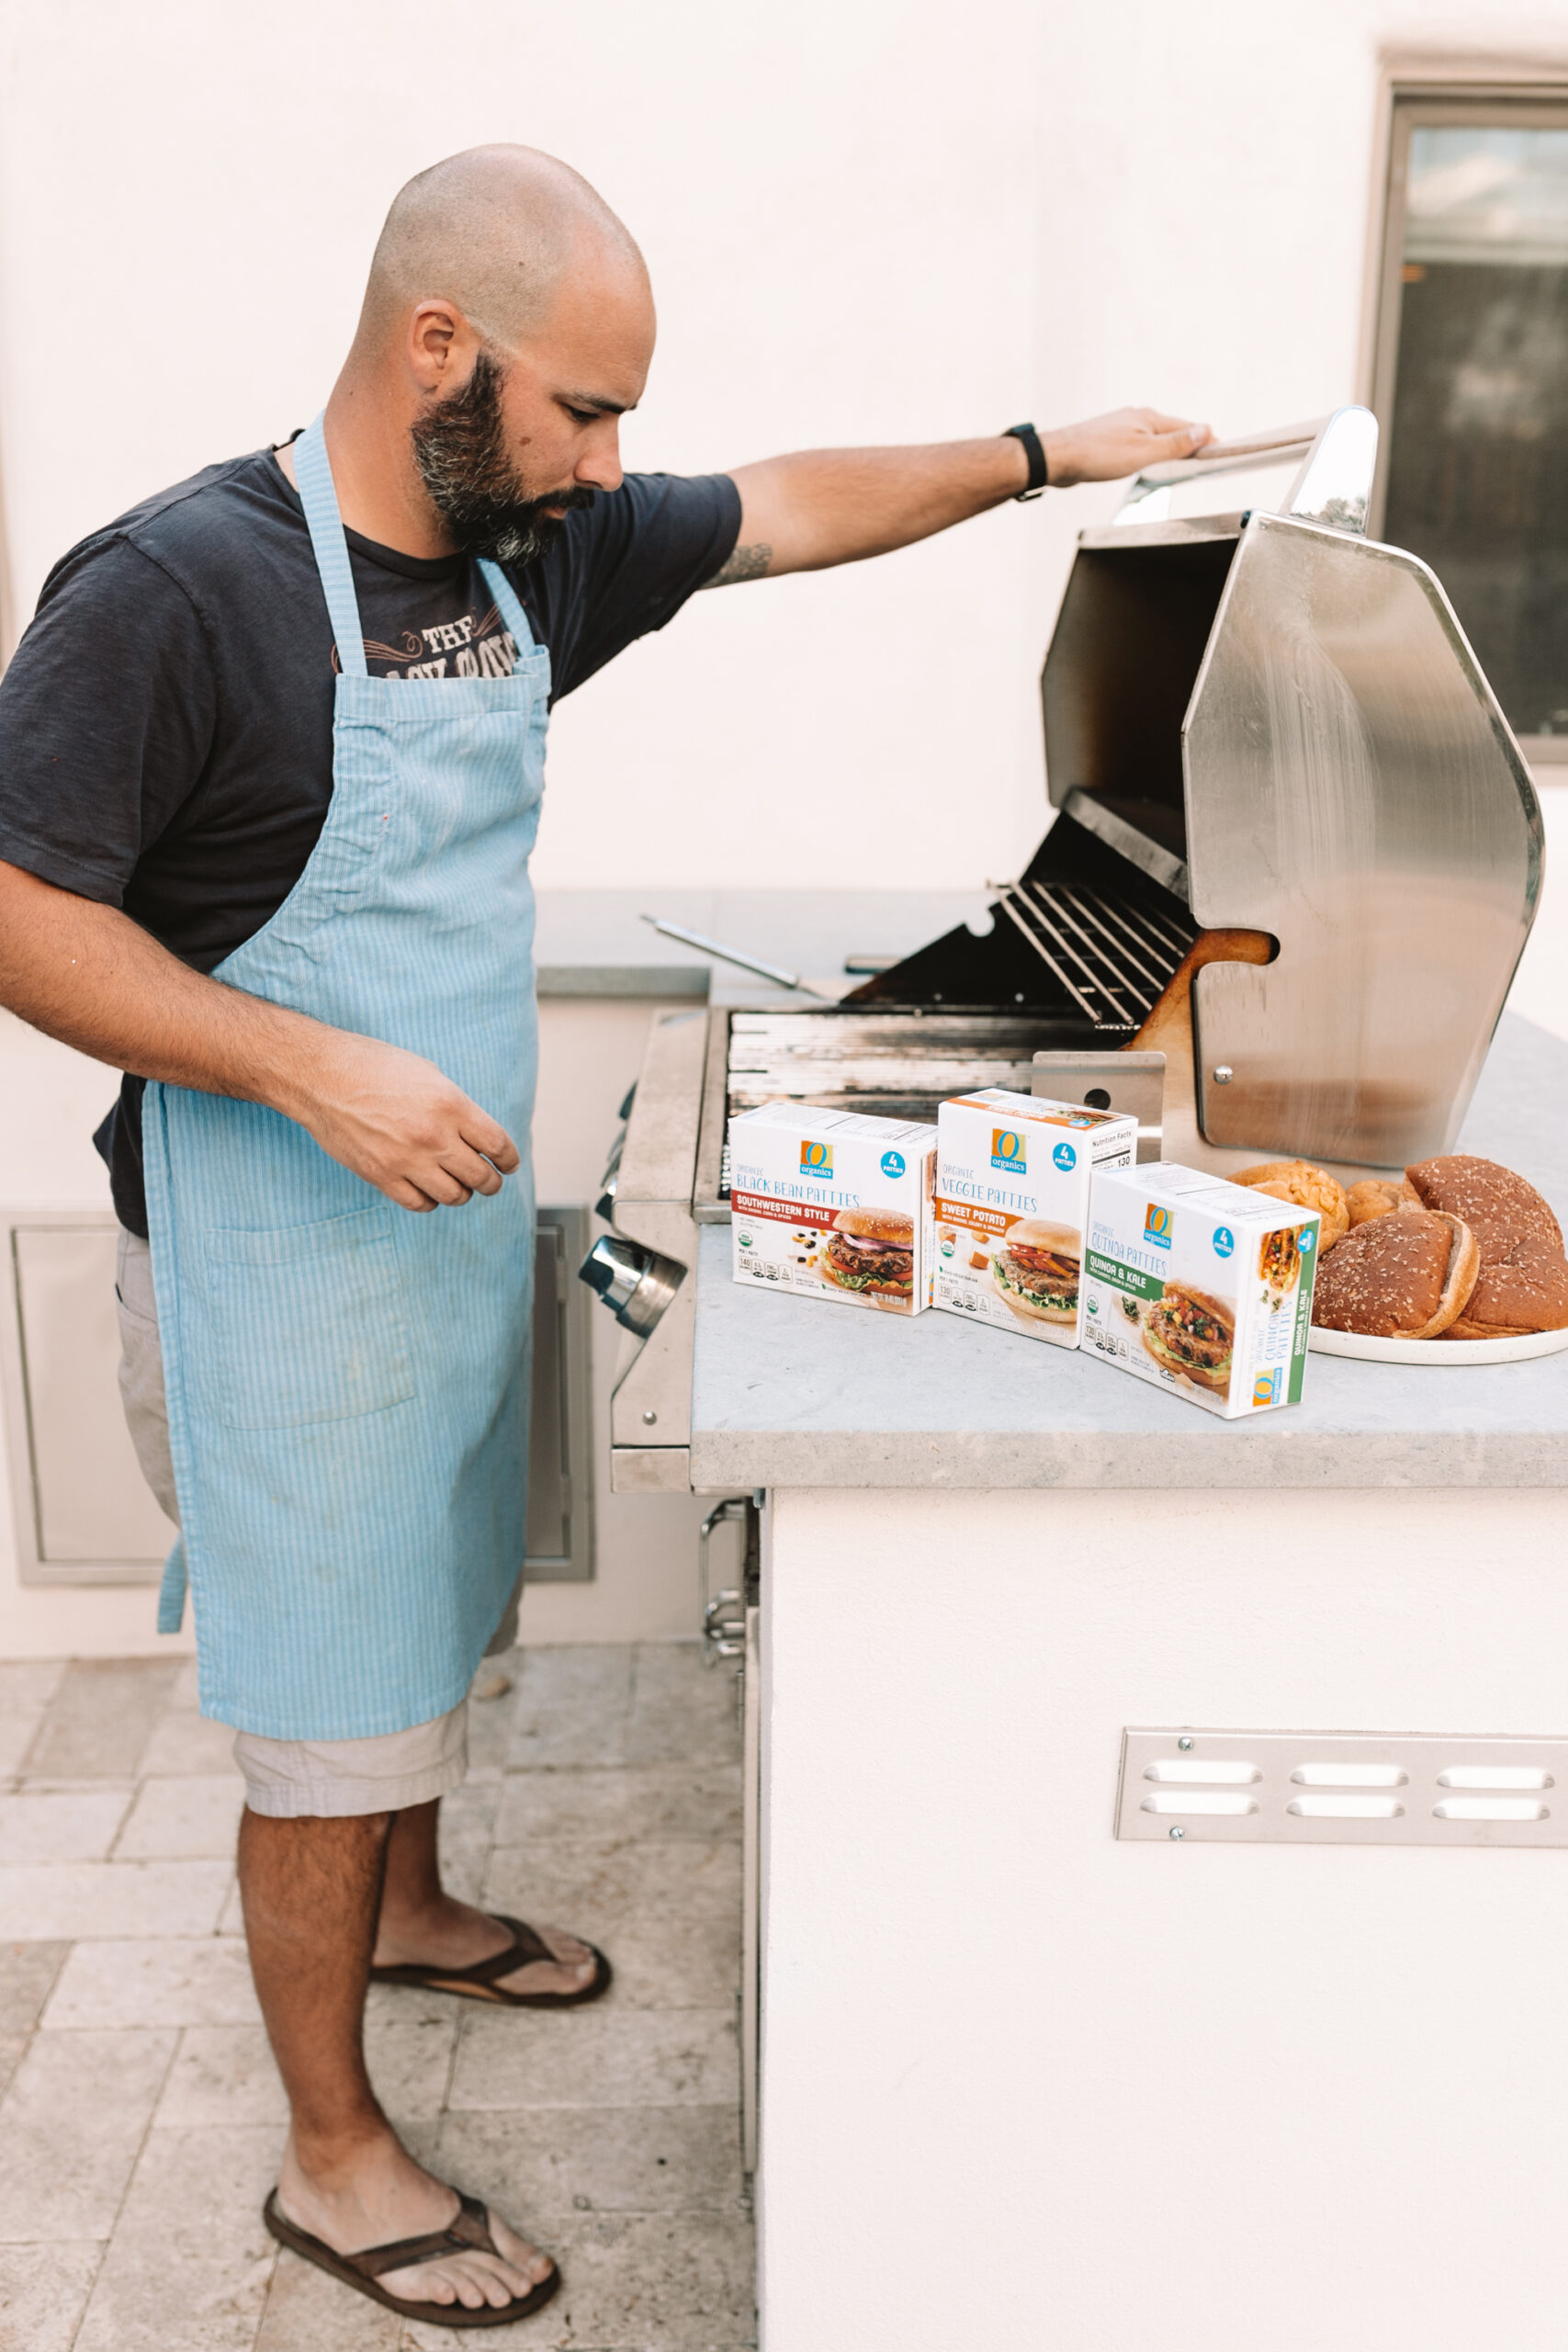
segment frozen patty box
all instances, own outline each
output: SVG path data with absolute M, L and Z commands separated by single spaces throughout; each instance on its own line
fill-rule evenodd
M 1093 1183 L 1085 1267 L 1084 1348 L 1223 1417 L 1235 1418 L 1300 1401 L 1307 1351 L 1320 1226 L 1320 1214 L 1174 1163 L 1156 1163 L 1098 1176 Z
M 779 1102 L 737 1114 L 728 1123 L 734 1279 L 908 1315 L 930 1305 L 932 1182 L 936 1128 Z
M 1082 1326 L 1081 1262 L 1092 1175 L 1099 1170 L 1131 1165 L 1136 1157 L 1136 1119 L 1000 1089 L 987 1089 L 939 1105 L 933 1305 L 1027 1337 L 1071 1347 L 1077 1345 Z

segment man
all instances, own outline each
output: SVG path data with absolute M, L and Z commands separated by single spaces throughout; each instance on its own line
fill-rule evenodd
M 160 1623 L 177 1630 L 189 1574 L 206 1711 L 233 1726 L 247 1792 L 238 1856 L 252 1969 L 292 2116 L 268 2227 L 308 2258 L 399 2312 L 460 2326 L 502 2324 L 540 2305 L 559 2284 L 550 2258 L 414 2162 L 380 2112 L 362 2063 L 361 2016 L 370 1973 L 521 2005 L 571 2007 L 606 1989 L 609 1962 L 572 1936 L 491 1917 L 445 1894 L 435 1861 L 438 1800 L 465 1770 L 463 1696 L 486 1645 L 511 1640 L 521 1551 L 532 1202 L 525 1164 L 535 1060 L 529 881 L 547 706 L 704 587 L 846 562 L 909 543 L 1038 485 L 1113 478 L 1201 447 L 1208 429 L 1138 410 L 1042 436 L 1027 428 L 943 447 L 795 454 L 699 480 L 622 476 L 616 422 L 642 395 L 655 335 L 644 262 L 626 229 L 576 174 L 532 150 L 501 146 L 450 158 L 400 193 L 376 251 L 356 339 L 318 426 L 146 501 L 58 564 L 0 691 L 0 996 L 26 1020 L 130 1075 L 101 1135 L 121 1223 L 122 1386 L 143 1468 L 180 1529 Z

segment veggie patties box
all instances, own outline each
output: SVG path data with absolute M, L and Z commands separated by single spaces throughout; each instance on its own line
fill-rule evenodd
M 910 1315 L 930 1305 L 931 1209 L 936 1128 L 784 1102 L 765 1105 L 732 1117 L 729 1127 L 734 1279 Z
M 1081 1332 L 1080 1269 L 1092 1174 L 1098 1170 L 1130 1166 L 1135 1159 L 1137 1128 L 1135 1118 L 991 1088 L 939 1105 L 934 1305 L 1025 1336 L 1076 1347 Z
M 1300 1400 L 1307 1350 L 1320 1227 L 1320 1214 L 1175 1164 L 1159 1163 L 1098 1176 L 1093 1184 L 1085 1275 L 1085 1348 L 1227 1419 Z

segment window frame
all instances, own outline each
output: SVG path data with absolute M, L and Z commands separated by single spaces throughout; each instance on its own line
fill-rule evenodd
M 1416 129 L 1461 127 L 1480 121 L 1497 128 L 1568 129 L 1568 74 L 1560 68 L 1539 79 L 1512 79 L 1501 68 L 1495 80 L 1472 73 L 1451 81 L 1394 78 L 1389 83 L 1383 118 L 1385 146 L 1380 167 L 1382 204 L 1378 232 L 1372 246 L 1367 401 L 1379 421 L 1380 447 L 1368 525 L 1369 536 L 1382 537 L 1384 527 L 1395 384 L 1411 135 Z M 1526 759 L 1540 764 L 1568 764 L 1568 735 L 1518 737 Z

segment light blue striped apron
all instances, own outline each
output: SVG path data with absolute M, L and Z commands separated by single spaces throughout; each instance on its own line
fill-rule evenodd
M 402 1210 L 333 1159 L 293 1121 L 260 1105 L 150 1082 L 142 1111 L 149 1219 L 182 1533 L 165 1569 L 159 1627 L 178 1630 L 187 1577 L 197 1624 L 202 1711 L 237 1728 L 282 1739 L 378 1736 L 429 1720 L 458 1703 L 508 1601 L 524 1558 L 534 1208 L 528 1140 L 537 1059 L 530 859 L 541 801 L 550 665 L 502 571 L 480 566 L 520 654 L 511 676 L 402 681 L 369 678 L 347 549 L 319 420 L 294 446 L 297 477 L 338 650 L 332 797 L 323 831 L 297 885 L 268 923 L 218 967 L 214 977 L 251 994 L 423 1055 L 501 1122 L 524 1156 L 497 1195 L 422 1215 Z

